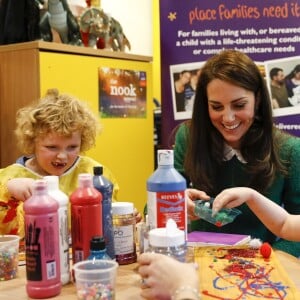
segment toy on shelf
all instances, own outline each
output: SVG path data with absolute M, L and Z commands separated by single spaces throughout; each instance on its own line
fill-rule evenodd
M 40 24 L 40 28 L 41 38 L 45 41 L 53 41 L 53 35 L 52 30 L 54 30 L 58 33 L 62 43 L 81 46 L 82 42 L 81 37 L 79 25 L 70 8 L 66 0 L 48 0 L 48 6 L 46 12 L 41 16 L 39 26 Z
M 87 47 L 102 49 L 110 49 L 114 51 L 123 51 L 124 53 L 126 47 L 130 50 L 131 48 L 129 40 L 126 37 L 123 31 L 121 24 L 115 19 L 111 17 L 102 10 L 96 7 L 89 7 L 81 14 L 79 23 L 83 44 Z

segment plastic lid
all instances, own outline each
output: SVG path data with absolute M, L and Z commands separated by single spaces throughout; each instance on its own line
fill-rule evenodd
M 158 161 L 158 165 L 162 166 L 165 165 L 173 165 L 174 163 L 173 150 L 158 150 L 157 155 Z
M 48 190 L 54 190 L 58 189 L 59 185 L 59 178 L 60 177 L 52 175 L 54 176 L 44 176 L 43 179 L 46 180 L 47 184 Z
M 149 231 L 149 244 L 154 247 L 166 247 L 179 246 L 185 244 L 185 232 L 177 228 L 177 224 L 176 223 L 173 219 L 168 219 L 167 223 L 165 228 L 156 228 Z
M 112 214 L 115 215 L 119 215 L 132 214 L 134 211 L 134 207 L 133 203 L 129 202 L 113 202 L 112 205 Z
M 90 241 L 90 250 L 94 251 L 107 249 L 106 248 L 105 241 L 103 237 L 101 236 L 93 236 L 91 240 Z
M 35 180 L 33 187 L 34 191 L 35 192 L 40 193 L 42 190 L 42 192 L 47 191 L 47 182 L 43 179 L 39 179 Z
M 89 187 L 93 186 L 92 181 L 92 175 L 88 173 L 82 173 L 78 175 L 79 187 Z
M 99 176 L 103 175 L 103 166 L 94 166 L 93 171 L 94 175 Z

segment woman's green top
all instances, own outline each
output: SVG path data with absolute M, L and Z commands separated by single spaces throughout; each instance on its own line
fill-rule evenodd
M 290 214 L 300 214 L 300 138 L 289 136 L 285 141 L 280 150 L 281 158 L 289 163 L 288 172 L 288 176 L 277 175 L 271 186 L 263 195 L 279 205 L 283 206 Z M 192 221 L 191 230 L 211 231 L 218 232 L 247 234 L 254 238 L 258 238 L 271 244 L 275 248 L 289 253 L 297 257 L 300 257 L 300 242 L 292 242 L 277 238 L 269 231 L 249 208 L 245 203 L 238 208 L 243 212 L 233 222 L 222 227 L 218 227 L 203 220 Z M 223 162 L 217 173 L 217 185 L 215 188 L 216 194 L 211 196 L 215 196 L 224 189 L 232 187 L 247 186 L 247 175 L 245 170 L 248 165 L 240 162 L 235 155 L 231 160 Z M 174 167 L 189 181 L 185 174 L 183 165 L 184 161 L 187 144 L 186 142 L 188 131 L 186 124 L 180 125 L 176 134 L 174 153 Z

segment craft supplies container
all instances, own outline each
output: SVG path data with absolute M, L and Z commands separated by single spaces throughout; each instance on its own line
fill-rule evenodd
M 187 259 L 187 246 L 185 236 L 185 232 L 177 227 L 176 223 L 173 219 L 169 219 L 166 224 L 166 227 L 162 228 L 157 228 L 149 230 L 149 246 L 146 252 L 152 252 L 159 253 L 170 256 L 184 263 Z
M 135 237 L 135 223 L 134 208 L 133 203 L 129 202 L 113 202 L 112 205 L 113 220 L 114 240 L 116 260 L 120 265 L 130 264 L 136 262 L 137 256 L 136 252 Z
M 234 221 L 237 216 L 241 214 L 240 210 L 236 208 L 224 208 L 219 211 L 216 213 L 214 213 L 211 207 L 214 200 L 214 198 L 211 198 L 210 201 L 198 200 L 194 201 L 195 205 L 194 214 L 200 218 L 218 227 L 221 227 L 230 223 Z
M 10 280 L 11 279 L 16 278 L 18 271 L 18 266 L 19 258 L 18 260 L 19 250 L 19 240 L 20 240 L 19 236 L 15 235 L 0 235 L 0 281 Z
M 74 272 L 75 276 L 77 295 L 78 299 L 82 300 L 83 299 L 111 300 L 115 299 L 116 290 L 115 289 L 116 280 L 118 263 L 113 260 L 87 260 L 76 263 L 73 267 Z

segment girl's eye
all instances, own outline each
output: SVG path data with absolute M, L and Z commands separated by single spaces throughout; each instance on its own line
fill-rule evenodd
M 68 148 L 70 151 L 78 149 L 80 147 L 77 145 L 71 145 L 73 146 L 69 146 Z
M 56 149 L 56 146 L 46 146 L 46 148 L 51 150 Z

